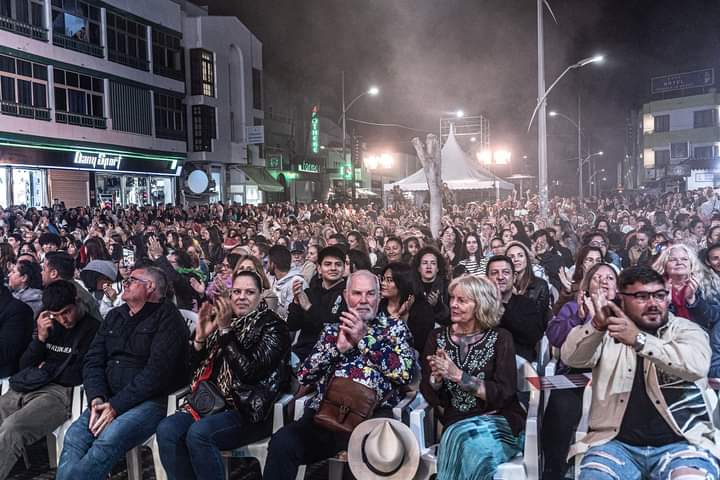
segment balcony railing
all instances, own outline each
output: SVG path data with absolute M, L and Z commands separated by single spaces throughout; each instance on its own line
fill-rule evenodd
M 140 70 L 149 71 L 149 62 L 146 60 L 138 58 L 116 51 L 112 50 L 108 50 L 108 59 L 111 61 L 132 67 Z
M 187 141 L 187 133 L 184 131 L 179 131 L 171 129 L 163 128 L 156 127 L 155 132 L 155 137 L 160 138 L 172 140 Z
M 95 56 L 100 58 L 104 57 L 103 47 L 102 46 L 75 39 L 55 32 L 53 34 L 53 44 L 61 47 Z
M 50 121 L 50 110 L 47 108 L 37 107 L 19 104 L 14 102 L 4 101 L 0 101 L 0 110 L 3 114 L 39 120 Z
M 96 117 L 87 115 L 64 112 L 56 112 L 55 118 L 56 122 L 61 123 L 100 129 L 107 129 L 107 119 L 102 117 Z
M 155 74 L 163 76 L 177 80 L 182 81 L 185 79 L 184 72 L 169 68 L 165 66 L 160 64 L 154 63 L 153 66 L 153 71 Z
M 46 42 L 48 37 L 46 29 L 28 24 L 24 22 L 21 22 L 10 17 L 0 16 L 0 29 L 5 30 Z

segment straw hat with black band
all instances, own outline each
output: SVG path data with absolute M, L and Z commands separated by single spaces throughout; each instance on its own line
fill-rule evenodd
M 420 460 L 419 444 L 409 428 L 397 420 L 386 418 L 377 418 L 365 421 L 356 427 L 351 436 L 348 447 L 348 463 L 353 474 L 357 479 L 411 480 L 416 474 Z

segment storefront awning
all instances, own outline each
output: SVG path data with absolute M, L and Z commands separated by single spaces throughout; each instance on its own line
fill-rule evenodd
M 284 187 L 274 179 L 264 167 L 248 166 L 241 166 L 242 170 L 251 181 L 257 184 L 259 189 L 267 192 L 276 193 L 284 191 Z

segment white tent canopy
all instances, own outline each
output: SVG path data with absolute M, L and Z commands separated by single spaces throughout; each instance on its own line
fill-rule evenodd
M 495 176 L 484 168 L 477 166 L 471 157 L 462 150 L 455 137 L 452 129 L 441 151 L 441 174 L 442 180 L 452 190 L 477 190 L 494 189 L 498 186 L 500 190 L 510 190 L 514 188 L 512 184 Z M 396 182 L 384 185 L 384 191 L 390 191 L 397 185 L 402 191 L 428 191 L 428 184 L 422 168 L 409 176 Z

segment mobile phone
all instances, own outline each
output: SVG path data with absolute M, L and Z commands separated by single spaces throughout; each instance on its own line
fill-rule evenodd
M 123 248 L 123 263 L 125 267 L 129 268 L 133 266 L 135 262 L 135 255 L 133 250 L 128 248 Z

